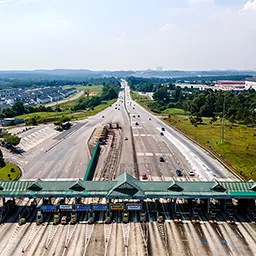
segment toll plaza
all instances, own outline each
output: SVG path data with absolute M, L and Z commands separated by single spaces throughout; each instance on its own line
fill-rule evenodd
M 228 223 L 233 223 L 238 211 L 244 214 L 249 221 L 256 221 L 256 208 L 255 204 L 256 196 L 256 182 L 222 182 L 216 180 L 208 181 L 140 181 L 126 173 L 124 173 L 111 181 L 84 181 L 80 179 L 74 180 L 31 180 L 10 182 L 0 181 L 0 197 L 2 202 L 0 212 L 0 220 L 4 222 L 4 217 L 12 211 L 18 203 L 17 201 L 27 199 L 33 203 L 23 205 L 27 211 L 20 219 L 32 214 L 36 212 L 36 222 L 39 224 L 46 220 L 52 219 L 54 224 L 74 224 L 78 222 L 93 223 L 96 221 L 100 223 L 109 223 L 113 221 L 122 222 L 126 223 L 130 221 L 139 221 L 144 222 L 157 220 L 159 223 L 171 217 L 175 222 L 182 222 L 182 220 L 188 218 L 194 223 L 199 223 L 199 214 L 205 214 L 210 221 L 215 223 L 217 216 L 222 216 Z

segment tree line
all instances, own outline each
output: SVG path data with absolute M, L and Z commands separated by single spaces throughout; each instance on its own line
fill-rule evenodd
M 170 88 L 167 86 L 163 86 L 156 90 L 156 91 L 153 95 L 155 102 L 151 103 L 150 106 L 154 111 L 158 112 L 168 108 L 182 108 L 186 112 L 190 112 L 192 116 L 197 117 L 199 121 L 201 117 L 213 117 L 211 118 L 222 116 L 224 110 L 225 112 L 225 116 L 229 121 L 233 123 L 237 121 L 242 122 L 247 125 L 252 124 L 256 124 L 256 94 L 255 90 L 250 90 L 247 92 L 241 92 L 236 95 L 230 91 L 213 91 L 212 89 L 208 89 L 203 91 L 194 90 L 188 93 L 178 86 L 170 92 Z
M 97 106 L 101 104 L 102 101 L 105 101 L 117 98 L 120 87 L 120 83 L 118 83 L 120 82 L 111 84 L 105 83 L 103 83 L 103 87 L 101 96 L 91 96 L 84 98 L 79 99 L 78 103 L 73 107 L 71 109 L 74 111 L 88 109 L 92 109 Z

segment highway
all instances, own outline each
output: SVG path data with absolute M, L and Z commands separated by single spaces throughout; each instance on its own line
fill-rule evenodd
M 13 155 L 6 151 L 4 153 L 6 158 L 13 160 L 22 168 L 23 174 L 22 179 L 53 178 L 83 178 L 90 159 L 87 146 L 87 142 L 91 134 L 95 128 L 105 123 L 112 122 L 119 122 L 122 129 L 123 139 L 121 157 L 117 174 L 116 175 L 126 172 L 136 176 L 135 169 L 138 168 L 140 175 L 144 172 L 153 180 L 170 179 L 192 179 L 210 180 L 214 178 L 229 180 L 236 180 L 237 178 L 226 170 L 217 160 L 213 158 L 204 150 L 151 114 L 131 99 L 128 86 L 124 80 L 121 85 L 126 89 L 120 92 L 119 97 L 115 103 L 100 113 L 86 119 L 77 121 L 70 131 L 64 132 L 60 134 L 50 125 L 46 126 L 38 126 L 21 134 L 23 147 L 25 152 L 21 155 Z M 195 177 L 189 177 L 188 172 L 190 169 L 195 171 Z M 177 177 L 176 172 L 179 168 L 183 173 L 183 177 Z M 132 133 L 135 146 L 135 155 L 133 151 L 132 138 Z M 159 161 L 160 156 L 164 158 L 164 162 Z M 123 140 L 126 136 L 129 140 Z M 164 127 L 165 131 L 160 130 Z M 162 131 L 163 135 L 159 135 Z
M 131 99 L 128 86 L 125 81 L 122 81 L 123 90 L 114 104 L 97 115 L 76 122 L 70 130 L 60 133 L 54 130 L 52 125 L 38 126 L 21 134 L 22 140 L 21 146 L 25 152 L 21 155 L 11 155 L 4 151 L 5 156 L 13 159 L 21 165 L 23 172 L 23 179 L 52 178 L 72 178 L 83 177 L 90 159 L 87 146 L 87 142 L 92 132 L 97 126 L 110 122 L 118 122 L 122 128 L 122 145 L 120 162 L 117 175 L 127 172 L 135 176 L 135 169 L 138 168 L 139 176 L 144 172 L 148 174 L 148 180 L 210 180 L 214 178 L 224 180 L 236 180 L 237 178 L 230 173 L 204 150 L 148 112 Z M 165 223 L 156 223 L 156 211 L 146 202 L 147 217 L 148 223 L 138 223 L 138 214 L 131 213 L 130 223 L 126 224 L 121 223 L 121 213 L 115 213 L 114 220 L 111 224 L 101 224 L 104 219 L 101 213 L 97 218 L 98 223 L 90 225 L 84 220 L 88 219 L 83 212 L 79 216 L 79 225 L 52 225 L 52 217 L 50 213 L 46 214 L 44 224 L 36 227 L 35 220 L 35 214 L 30 216 L 27 223 L 22 226 L 17 224 L 20 209 L 8 216 L 6 222 L 0 226 L 0 232 L 5 234 L 0 243 L 0 255 L 110 255 L 179 255 L 190 256 L 199 254 L 212 256 L 227 255 L 256 255 L 256 231 L 255 224 L 251 223 L 246 215 L 236 212 L 234 217 L 235 225 L 227 224 L 224 214 L 220 212 L 216 218 L 217 224 L 211 224 L 205 212 L 199 212 L 199 224 L 192 224 L 190 216 L 182 215 L 182 224 L 175 223 L 169 209 L 162 205 L 163 214 Z M 17 205 L 29 205 L 31 199 L 17 200 Z M 98 202 L 102 199 L 86 199 L 82 203 Z M 176 173 L 176 169 L 183 170 L 183 177 L 178 177 Z M 195 171 L 195 176 L 189 176 L 188 171 L 192 169 Z M 135 153 L 133 150 L 132 135 L 134 139 Z M 164 157 L 164 162 L 159 162 L 159 157 Z M 68 198 L 68 203 L 73 203 Z M 154 207 L 154 199 L 151 203 Z M 125 136 L 129 140 L 124 140 Z
M 162 175 L 166 178 L 164 179 L 177 178 L 176 171 L 178 169 L 182 171 L 184 177 L 178 179 L 193 179 L 197 178 L 201 180 L 223 179 L 228 180 L 235 180 L 237 179 L 233 174 L 228 172 L 218 161 L 210 156 L 209 153 L 167 125 L 157 117 L 154 116 L 131 99 L 128 86 L 126 83 L 126 105 L 131 117 L 131 123 L 135 144 L 137 158 L 140 173 L 145 172 L 154 180 L 159 179 Z M 190 169 L 195 171 L 195 177 L 189 177 L 188 172 Z M 164 158 L 165 162 L 160 162 L 158 158 L 162 156 Z M 160 135 L 161 131 L 164 135 Z M 162 131 L 163 127 L 165 131 Z

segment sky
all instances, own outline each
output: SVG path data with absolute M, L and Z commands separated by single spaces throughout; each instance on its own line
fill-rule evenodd
M 76 69 L 107 70 L 131 70 L 154 69 L 158 66 L 162 66 L 166 70 L 202 70 L 245 69 L 256 70 L 256 0 L 128 0 L 5 0 L 0 0 L 0 70 L 22 70 L 67 68 Z

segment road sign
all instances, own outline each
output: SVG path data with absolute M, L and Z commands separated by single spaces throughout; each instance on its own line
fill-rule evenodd
M 108 209 L 108 205 L 106 204 L 93 204 L 92 206 L 92 210 L 95 211 L 107 211 Z
M 131 203 L 127 203 L 126 205 L 126 209 L 129 211 L 140 211 L 141 209 L 141 204 Z
M 69 211 L 73 210 L 73 205 L 71 204 L 69 205 L 59 205 L 59 209 L 63 211 Z
M 124 203 L 111 203 L 110 206 L 110 210 L 115 211 L 123 211 L 124 209 Z
M 52 212 L 57 210 L 57 206 L 55 205 L 42 205 L 41 208 L 42 211 L 48 212 Z
M 76 211 L 87 211 L 91 210 L 91 204 L 87 204 L 83 205 L 76 204 Z

